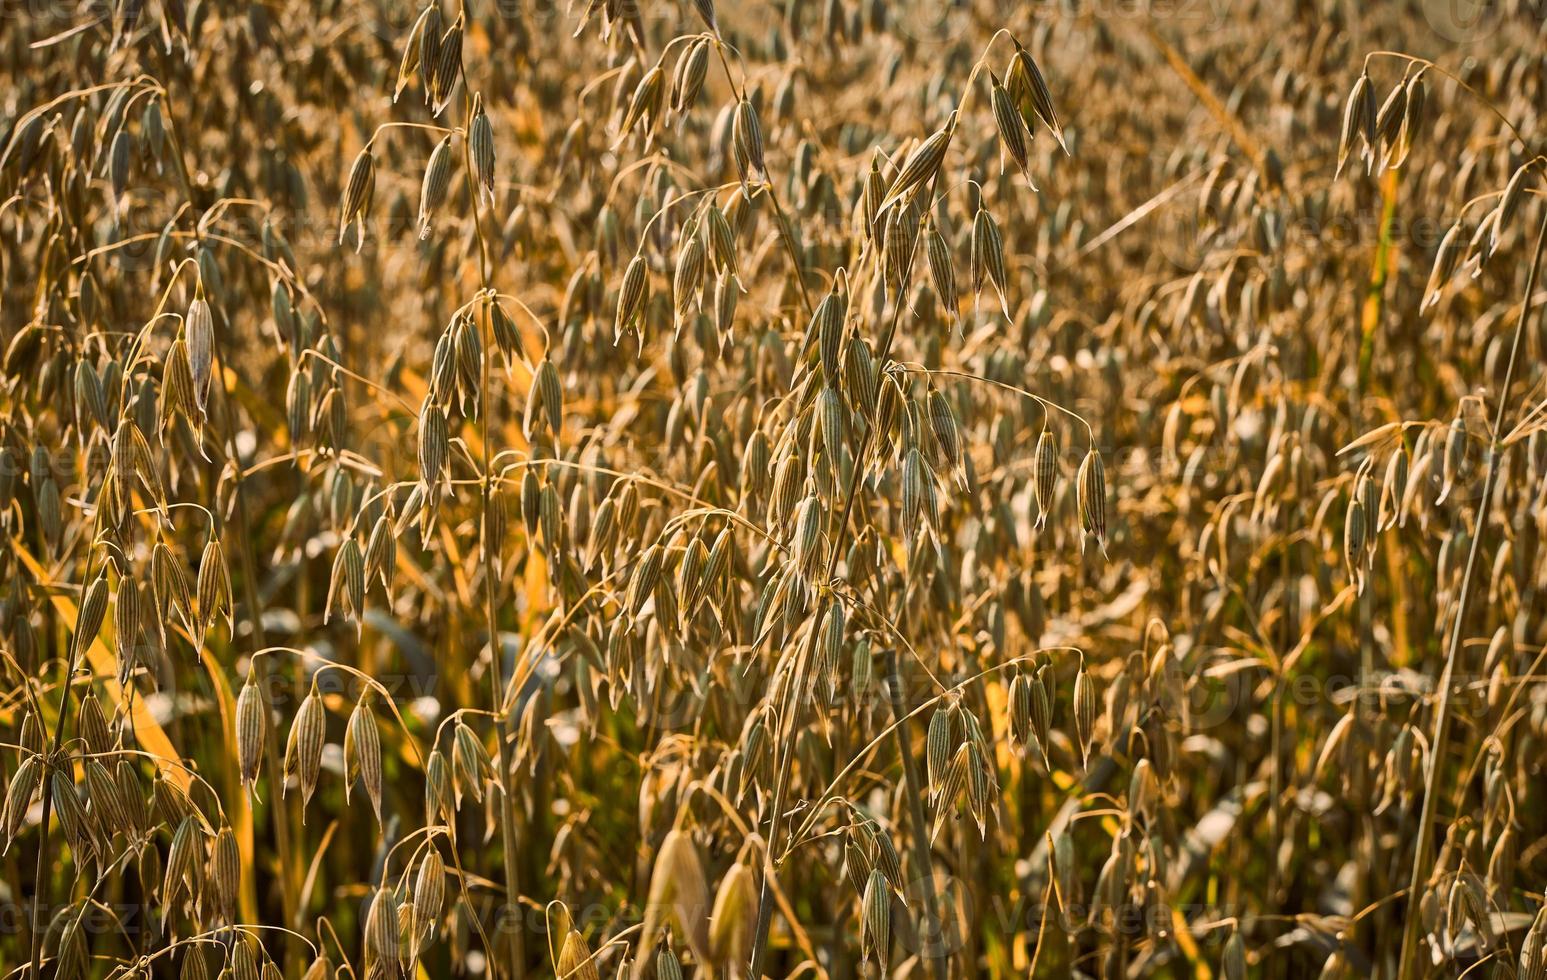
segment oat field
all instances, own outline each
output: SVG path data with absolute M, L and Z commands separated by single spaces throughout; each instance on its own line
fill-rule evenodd
M 1547 4 L 1540 0 L 339 0 L 12 0 L 0 21 L 0 980 L 402 980 L 562 978 L 1547 978 L 1547 284 Z

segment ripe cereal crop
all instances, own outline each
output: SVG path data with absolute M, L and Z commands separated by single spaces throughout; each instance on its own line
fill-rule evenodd
M 39 2 L 0 17 L 0 980 L 587 978 L 1547 978 L 1547 334 L 1541 264 L 1547 237 L 1547 8 L 1534 0 L 1109 3 L 886 0 L 339 0 Z

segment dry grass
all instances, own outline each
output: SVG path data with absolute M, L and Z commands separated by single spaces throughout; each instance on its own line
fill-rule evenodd
M 1443 3 L 1167 5 L 1153 10 L 835 0 L 719 10 L 692 4 L 143 4 L 8 9 L 1 45 L 0 712 L 0 978 L 606 976 L 1545 977 L 1547 832 L 1547 398 L 1541 301 L 1547 29 L 1532 3 L 1503 3 L 1471 22 Z

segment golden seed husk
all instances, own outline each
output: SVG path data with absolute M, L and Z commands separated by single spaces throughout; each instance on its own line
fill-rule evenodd
M 495 193 L 495 145 L 492 124 L 483 106 L 481 93 L 476 96 L 472 121 L 469 127 L 469 144 L 479 185 L 488 203 L 493 204 Z
M 235 831 L 229 826 L 222 826 L 215 839 L 210 860 L 210 883 L 213 888 L 216 903 L 223 917 L 230 921 L 235 917 L 241 882 L 241 865 L 239 847 Z
M 0 837 L 4 838 L 0 845 L 0 851 L 8 851 L 10 844 L 20 829 L 34 798 L 40 790 L 44 773 L 42 758 L 37 755 L 27 755 L 11 776 L 7 786 L 3 810 L 0 810 Z
M 377 889 L 370 905 L 364 928 L 363 959 L 367 973 L 374 975 L 372 970 L 385 971 L 386 977 L 395 975 L 398 968 L 398 943 L 399 935 L 397 903 L 391 890 L 383 887 Z
M 451 147 L 452 136 L 448 134 L 434 148 L 427 163 L 422 183 L 418 217 L 418 237 L 423 240 L 429 237 L 436 211 L 444 204 L 451 181 L 454 159 Z
M 630 261 L 624 273 L 620 289 L 614 324 L 614 344 L 618 343 L 625 331 L 633 329 L 642 337 L 641 314 L 647 300 L 647 270 L 643 256 L 636 254 Z
M 218 538 L 211 537 L 203 552 L 197 577 L 196 591 L 200 638 L 206 634 L 218 615 L 225 615 L 228 625 L 232 608 L 232 591 L 229 571 L 223 549 Z
M 182 819 L 173 836 L 166 860 L 161 898 L 162 902 L 171 907 L 175 901 L 180 889 L 187 888 L 191 897 L 196 887 L 195 875 L 202 852 L 202 841 L 197 818 L 191 815 Z
M 884 975 L 889 962 L 890 948 L 890 920 L 891 892 L 886 876 L 878 869 L 870 872 L 861 903 L 861 938 L 867 954 L 879 965 Z
M 560 980 L 600 980 L 600 974 L 594 958 L 582 934 L 576 930 L 570 929 L 564 939 L 556 967 L 556 977 Z
M 1031 137 L 1007 89 L 994 77 L 991 84 L 991 108 L 1002 147 L 1018 170 L 1027 178 L 1035 191 L 1035 184 L 1030 175 L 1028 142 Z
M 934 178 L 942 166 L 956 126 L 957 116 L 953 111 L 945 126 L 938 130 L 917 146 L 908 156 L 891 182 L 884 199 L 878 207 L 878 212 L 887 210 L 897 202 L 909 197 Z
M 288 737 L 283 764 L 286 781 L 293 777 L 298 780 L 302 791 L 303 819 L 305 804 L 309 803 L 320 774 L 322 753 L 325 739 L 326 712 L 314 680 L 312 688 L 299 706 Z
M 707 885 L 696 846 L 685 831 L 674 829 L 668 833 L 657 854 L 650 882 L 649 897 L 639 943 L 642 948 L 650 948 L 667 925 L 672 926 L 672 935 L 684 938 L 698 960 L 708 961 L 708 916 L 710 905 Z M 637 961 L 635 977 L 641 977 L 645 961 Z
M 737 104 L 733 120 L 733 140 L 738 170 L 744 183 L 760 179 L 765 174 L 764 145 L 761 127 L 756 112 L 749 99 L 743 97 Z
M 444 862 L 437 850 L 431 849 L 420 863 L 416 876 L 411 908 L 411 922 L 410 933 L 413 959 L 418 959 L 424 947 L 435 935 L 444 905 L 446 881 Z
M 1088 765 L 1089 757 L 1100 707 L 1100 699 L 1096 689 L 1096 683 L 1082 663 L 1076 677 L 1073 691 L 1075 732 L 1081 753 L 1082 765 Z
M 338 240 L 342 244 L 350 223 L 359 224 L 359 233 L 362 240 L 364 223 L 367 216 L 375 181 L 375 160 L 370 147 L 366 146 L 359 151 L 352 164 L 346 181 L 344 194 L 341 201 Z
M 370 707 L 370 693 L 368 689 L 361 696 L 352 712 L 347 725 L 344 746 L 346 803 L 357 780 L 364 786 L 379 824 L 381 820 L 381 803 L 383 783 L 382 762 L 377 724 Z
M 1083 530 L 1089 535 L 1094 536 L 1104 555 L 1107 529 L 1106 520 L 1106 488 L 1104 466 L 1100 455 L 1092 448 L 1086 455 L 1077 474 L 1077 495 Z
M 261 763 L 266 732 L 268 707 L 262 691 L 257 682 L 256 670 L 251 668 L 237 700 L 235 725 L 237 758 L 242 782 L 250 792 L 256 782 Z
M 1045 527 L 1053 504 L 1057 478 L 1057 451 L 1055 439 L 1049 430 L 1044 429 L 1039 437 L 1034 454 L 1034 468 L 1035 474 L 1034 489 L 1038 510 L 1036 526 L 1039 530 Z

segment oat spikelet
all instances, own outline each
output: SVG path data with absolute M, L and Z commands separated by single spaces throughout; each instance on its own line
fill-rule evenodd
M 877 213 L 886 212 L 898 202 L 910 198 L 939 173 L 951 141 L 957 121 L 957 112 L 953 110 L 945 125 L 917 146 L 908 156 L 892 181 L 882 202 L 878 205 Z
M 886 876 L 877 868 L 871 871 L 861 900 L 861 941 L 869 958 L 873 958 L 885 976 L 888 968 L 890 947 L 890 928 L 891 892 Z
M 1222 959 L 1220 973 L 1222 980 L 1246 980 L 1247 974 L 1247 960 L 1244 942 L 1238 929 L 1232 931 L 1230 937 L 1226 943 Z
M 965 490 L 967 485 L 963 459 L 960 430 L 950 404 L 940 390 L 931 386 L 927 398 L 929 424 L 942 454 L 955 475 L 958 484 Z
M 205 547 L 201 560 L 197 578 L 196 589 L 200 640 L 206 634 L 217 616 L 224 615 L 229 629 L 232 606 L 232 590 L 229 571 L 224 552 L 218 538 L 212 536 Z
M 417 961 L 425 947 L 434 939 L 444 905 L 446 882 L 445 866 L 438 850 L 431 848 L 421 862 L 416 876 L 411 909 L 409 933 L 410 937 L 411 959 Z
M 184 333 L 193 383 L 194 403 L 202 421 L 206 416 L 208 396 L 213 374 L 214 346 L 214 329 L 212 312 L 205 298 L 201 281 L 195 297 L 190 304 L 184 319 Z
M 1029 680 L 1030 701 L 1028 706 L 1030 726 L 1035 738 L 1045 768 L 1050 768 L 1047 754 L 1051 729 L 1054 680 L 1051 665 L 1043 664 Z
M 706 251 L 702 236 L 694 231 L 687 234 L 679 251 L 673 277 L 673 289 L 672 293 L 676 334 L 680 335 L 682 326 L 686 318 L 692 313 L 700 295 L 706 259 Z
M 943 706 L 936 709 L 931 716 L 926 733 L 926 767 L 928 794 L 931 800 L 939 798 L 939 790 L 949 764 L 953 743 L 951 717 L 951 709 Z
M 655 974 L 656 980 L 685 980 L 680 961 L 673 948 L 669 944 L 661 947 L 655 958 Z
M 1014 165 L 1026 178 L 1033 191 L 1038 190 L 1030 172 L 1028 144 L 1031 136 L 1009 93 L 996 75 L 990 72 L 992 110 L 1002 149 L 1010 158 Z
M 463 15 L 459 14 L 457 19 L 441 37 L 436 47 L 434 59 L 422 64 L 427 100 L 431 106 L 432 115 L 439 116 L 449 103 L 462 70 L 463 26 Z
M 1531 169 L 1539 163 L 1539 159 L 1532 159 L 1518 167 L 1507 184 L 1501 196 L 1493 219 L 1488 249 L 1490 253 L 1498 249 L 1501 239 L 1519 206 L 1525 192 L 1525 186 Z
M 451 824 L 455 816 L 455 807 L 453 801 L 452 779 L 444 753 L 437 748 L 431 752 L 426 762 L 425 771 L 425 795 L 426 821 L 433 824 L 443 822 Z
M 266 722 L 267 704 L 263 693 L 257 682 L 257 669 L 250 666 L 246 681 L 237 699 L 235 725 L 236 729 L 236 748 L 241 780 L 247 792 L 253 792 L 261 763 L 266 732 Z
M 341 203 L 338 236 L 338 243 L 343 243 L 349 227 L 352 223 L 356 225 L 356 252 L 363 244 L 365 223 L 367 219 L 375 184 L 375 161 L 370 145 L 360 150 L 353 162 L 346 181 L 345 191 Z
M 448 134 L 434 148 L 427 164 L 422 184 L 418 220 L 418 237 L 423 240 L 429 237 L 435 213 L 445 201 L 450 184 L 454 162 L 451 148 L 452 136 Z
M 192 944 L 186 948 L 183 954 L 178 977 L 182 980 L 209 980 L 208 965 L 206 959 L 205 947 L 201 944 Z M 308 975 L 307 980 L 314 980 Z
M 358 627 L 363 613 L 366 583 L 365 562 L 357 540 L 352 536 L 345 538 L 336 555 L 332 569 L 326 606 L 325 621 L 330 618 L 335 609 L 341 609 L 349 617 L 356 620 Z
M 298 779 L 302 792 L 302 814 L 304 823 L 305 807 L 314 792 L 321 767 L 321 759 L 324 746 L 326 714 L 314 677 L 311 689 L 300 705 L 288 736 L 283 762 L 286 785 L 292 777 Z M 281 796 L 287 791 L 282 787 Z
M 749 99 L 743 96 L 736 106 L 733 122 L 733 147 L 737 168 L 743 185 L 763 180 L 766 173 L 763 136 L 761 126 L 755 109 Z
M 57 963 L 54 974 L 55 980 L 80 980 L 88 976 L 89 952 L 83 921 L 89 908 L 84 904 L 78 913 L 68 916 L 60 936 L 55 956 Z
M 367 687 L 357 702 L 347 724 L 344 746 L 345 776 L 345 795 L 347 803 L 352 789 L 357 780 L 364 786 L 379 825 L 381 824 L 381 800 L 383 784 L 382 764 L 378 728 L 370 706 L 372 691 Z
M 685 116 L 695 104 L 708 74 L 711 44 L 707 39 L 701 38 L 688 47 L 678 60 L 671 87 L 671 108 L 673 113 L 679 116 Z
M 1344 532 L 1344 557 L 1351 577 L 1357 585 L 1360 592 L 1364 589 L 1363 559 L 1367 529 L 1367 517 L 1364 502 L 1356 496 L 1350 500 L 1345 517 Z
M 1547 905 L 1543 905 L 1538 911 L 1522 942 L 1517 973 L 1518 980 L 1544 980 L 1547 976 Z
M 109 588 L 105 574 L 99 573 L 85 591 L 78 611 L 73 641 L 76 660 L 80 659 L 85 651 L 96 639 L 106 618 L 109 596 Z
M 397 904 L 392 892 L 386 888 L 378 888 L 371 903 L 364 927 L 363 960 L 367 977 L 395 980 L 399 975 L 399 930 Z
M 1447 284 L 1458 268 L 1465 251 L 1465 242 L 1461 223 L 1457 221 L 1448 230 L 1438 245 L 1432 270 L 1426 286 L 1424 297 L 1420 305 L 1420 311 L 1426 311 L 1437 305 Z
M 1027 675 L 1017 672 L 1010 686 L 1007 699 L 1009 711 L 1008 716 L 1008 730 L 1014 742 L 1023 747 L 1029 745 L 1033 737 L 1031 725 L 1031 682 Z
M 1102 553 L 1106 558 L 1106 488 L 1104 466 L 1101 456 L 1092 448 L 1083 460 L 1077 475 L 1077 497 L 1084 532 L 1095 538 Z
M 44 771 L 42 759 L 39 755 L 27 755 L 13 774 L 7 787 L 3 812 L 0 817 L 0 853 L 6 852 L 20 829 L 34 798 L 41 787 Z
M 1034 456 L 1034 492 L 1038 508 L 1035 526 L 1039 531 L 1044 528 L 1053 505 L 1056 488 L 1058 463 L 1056 442 L 1051 432 L 1044 428 L 1038 440 Z
M 1073 689 L 1075 734 L 1080 748 L 1082 766 L 1088 766 L 1091 746 L 1100 709 L 1100 698 L 1096 690 L 1096 683 L 1087 670 L 1082 659 Z
M 85 781 L 92 817 L 108 836 L 118 833 L 126 833 L 132 828 L 125 805 L 121 800 L 116 781 L 103 763 L 98 759 L 87 759 L 84 764 Z
M 628 107 L 618 131 L 618 136 L 613 148 L 620 148 L 627 137 L 637 129 L 643 132 L 647 142 L 652 138 L 663 109 L 665 92 L 664 74 L 660 65 L 656 64 L 643 74 L 635 88 Z
M 492 124 L 483 106 L 482 93 L 475 95 L 471 122 L 469 126 L 469 144 L 479 185 L 488 204 L 492 206 L 495 194 L 495 145 Z
M 936 793 L 934 821 L 930 837 L 931 842 L 936 840 L 949 819 L 955 815 L 959 798 L 969 779 L 969 769 L 973 766 L 972 756 L 973 746 L 963 739 L 957 746 L 946 766 Z
M 331 960 L 326 954 L 321 954 L 314 958 L 303 975 L 302 980 L 327 980 L 334 975 Z
M 218 831 L 210 859 L 211 883 L 217 905 L 226 921 L 232 922 L 235 918 L 241 881 L 241 867 L 238 841 L 234 830 L 226 824 Z
M 697 849 L 688 833 L 674 828 L 664 840 L 657 855 L 651 879 L 643 929 L 639 938 L 639 948 L 652 948 L 662 929 L 670 922 L 674 935 L 683 936 L 699 962 L 708 962 L 708 935 L 706 915 L 710 908 L 708 891 Z M 643 978 L 645 960 L 636 961 L 635 979 Z
M 1338 151 L 1338 163 L 1333 179 L 1340 175 L 1353 146 L 1354 139 L 1358 137 L 1365 146 L 1364 154 L 1369 156 L 1373 145 L 1376 110 L 1373 83 L 1367 74 L 1361 73 L 1350 93 L 1344 112 Z
M 739 861 L 728 869 L 717 892 L 711 916 L 709 941 L 711 961 L 721 968 L 735 973 L 742 969 L 749 956 L 757 912 L 758 899 L 754 871 L 747 865 Z
M 246 935 L 242 934 L 237 936 L 232 944 L 228 967 L 234 980 L 260 980 L 260 973 L 257 958 L 253 951 L 251 943 Z
M 1462 478 L 1466 462 L 1466 429 L 1464 417 L 1458 412 L 1447 431 L 1443 447 L 1441 492 L 1435 503 L 1442 504 L 1448 499 L 1458 480 Z
M 557 980 L 600 980 L 600 974 L 594 958 L 582 934 L 571 928 L 565 938 L 559 953 L 556 974 Z
M 630 261 L 624 273 L 619 293 L 614 322 L 614 345 L 620 341 L 625 331 L 633 329 L 642 341 L 643 334 L 641 316 L 648 297 L 647 269 L 643 256 L 637 253 Z
M 1041 70 L 1030 54 L 1019 42 L 1015 40 L 1015 49 L 1009 74 L 1009 90 L 1016 95 L 1017 101 L 1028 102 L 1034 114 L 1049 130 L 1066 156 L 1070 155 L 1048 86 Z M 1032 123 L 1031 118 L 1023 115 L 1023 120 L 1029 130 Z
M 960 327 L 959 298 L 953 263 L 949 247 L 932 216 L 926 219 L 922 231 L 924 237 L 925 251 L 935 291 L 949 321 Z
M 405 42 L 393 94 L 395 104 L 409 81 L 420 67 L 426 48 L 425 36 L 430 35 L 434 37 L 434 43 L 438 43 L 441 17 L 439 3 L 431 2 L 426 5 L 417 18 Z M 431 52 L 431 64 L 434 59 Z
M 976 213 L 973 224 L 971 238 L 971 249 L 974 293 L 980 298 L 985 281 L 992 285 L 1000 301 L 1003 314 L 1007 319 L 1010 315 L 1007 297 L 1007 272 L 1005 262 L 1003 240 L 996 221 L 985 208 L 980 207 Z
M 187 887 L 192 897 L 194 884 L 193 877 L 197 871 L 198 856 L 202 849 L 202 835 L 195 817 L 189 816 L 182 819 L 174 833 L 167 855 L 161 893 L 161 901 L 168 907 L 174 907 L 181 889 Z

